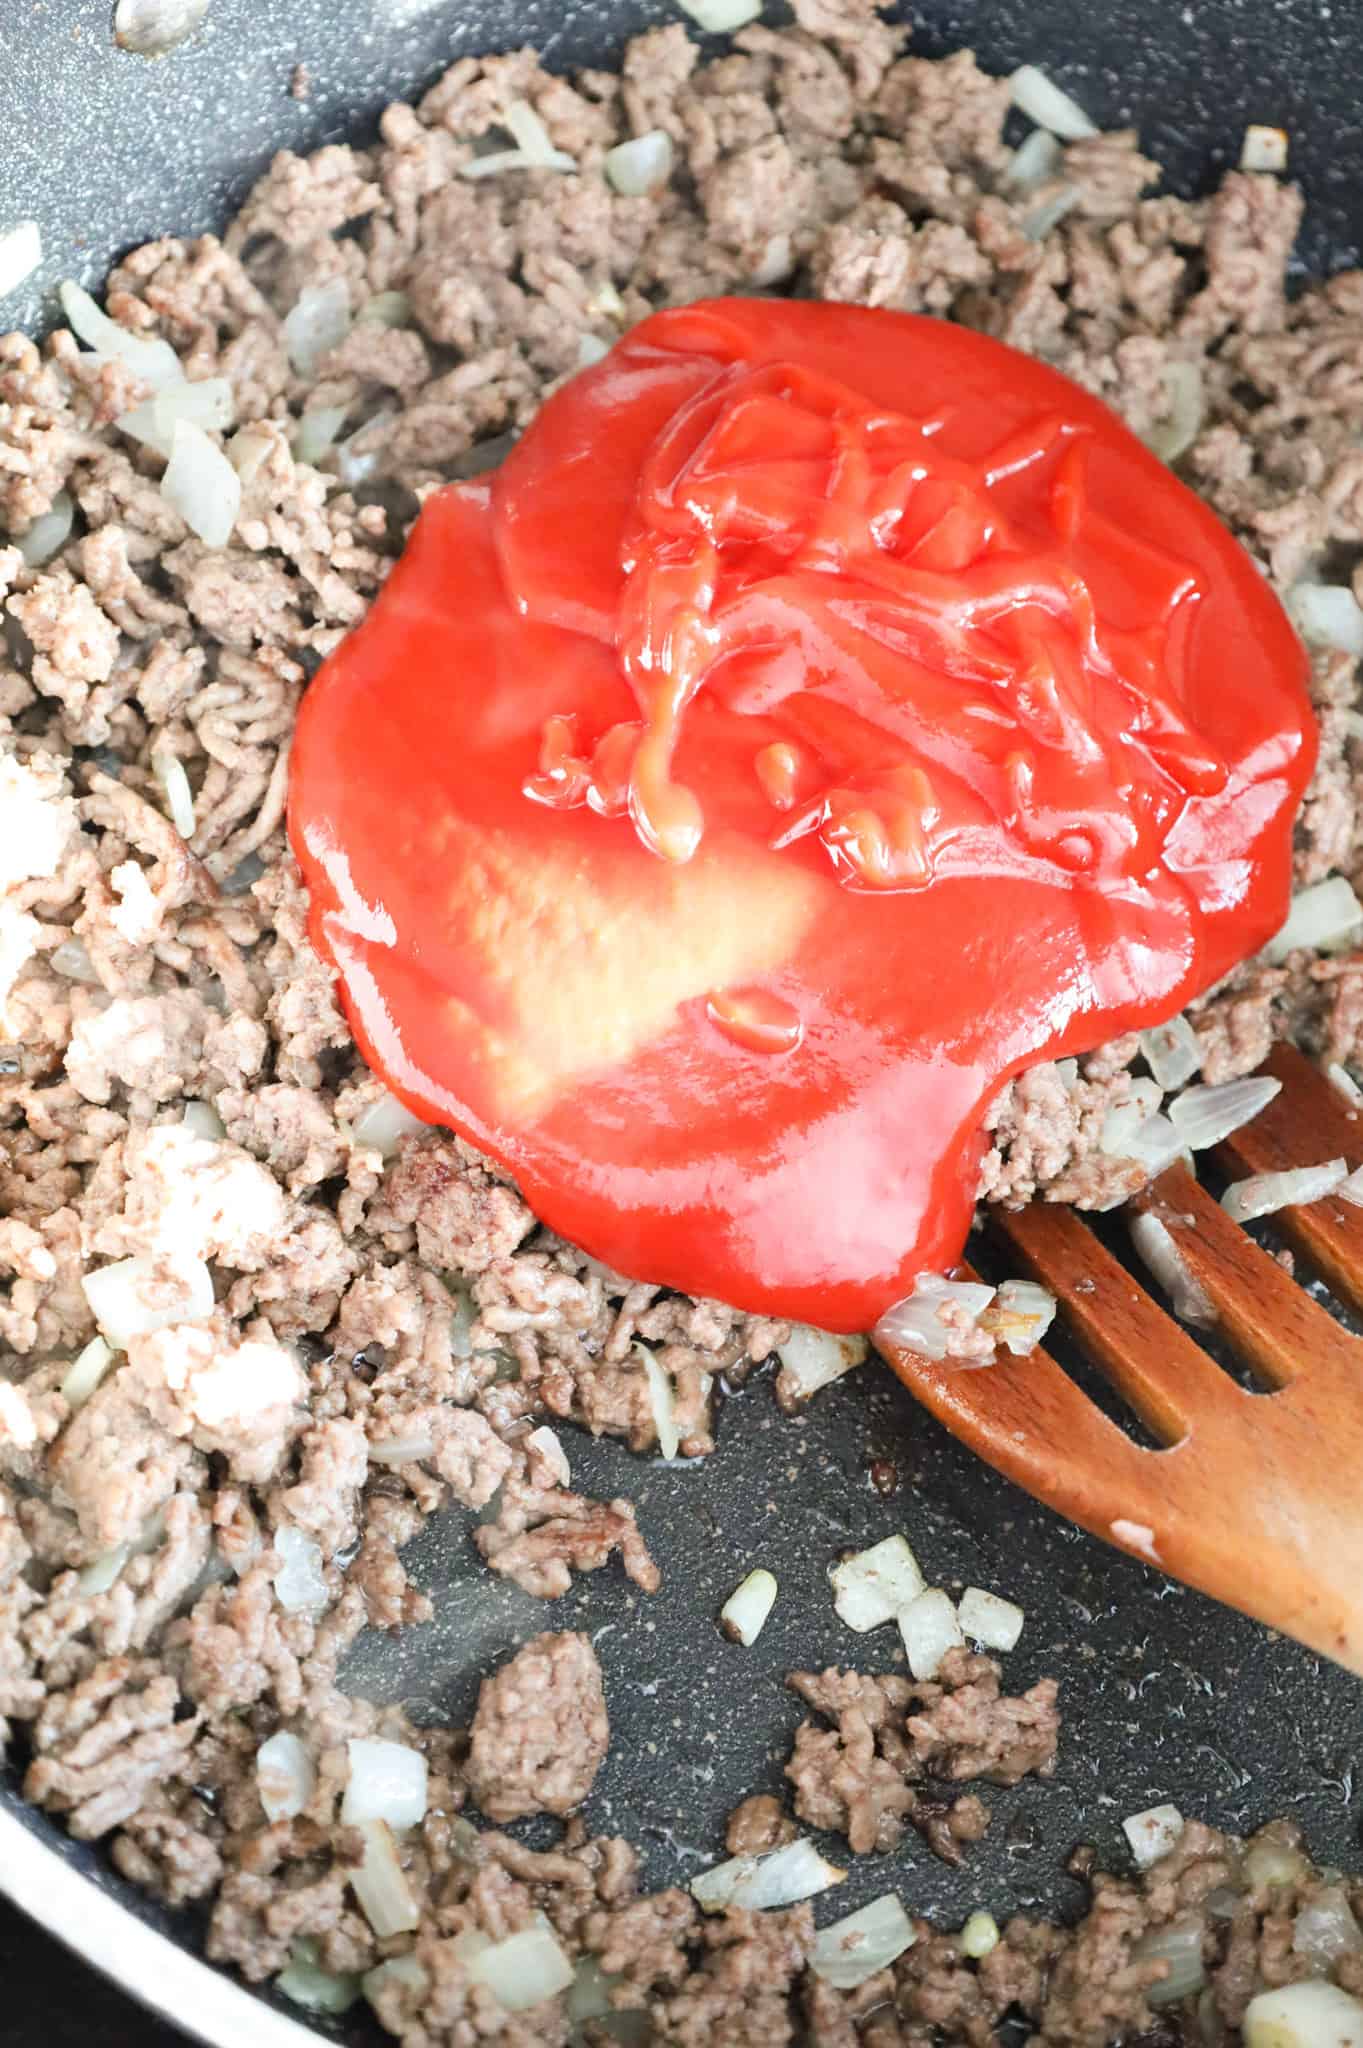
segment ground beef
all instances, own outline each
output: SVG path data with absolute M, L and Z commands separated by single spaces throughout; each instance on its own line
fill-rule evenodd
M 571 1632 L 533 1637 L 494 1677 L 484 1681 L 471 1728 L 466 1773 L 471 1798 L 490 1819 L 503 1823 L 532 1813 L 568 1814 L 587 1797 L 609 1744 L 609 1727 L 599 1664 L 587 1636 Z
M 539 1226 L 504 1176 L 445 1131 L 389 1139 L 308 922 L 283 826 L 291 730 L 308 676 L 377 592 L 426 493 L 494 465 L 558 379 L 653 308 L 713 291 L 777 289 L 948 315 L 1040 353 L 1151 433 L 1164 422 L 1173 365 L 1200 374 L 1206 418 L 1178 465 L 1280 584 L 1354 558 L 1363 539 L 1363 278 L 1351 272 L 1288 297 L 1283 282 L 1301 205 L 1291 185 L 1237 171 L 1205 202 L 1169 198 L 1129 132 L 1074 141 L 1063 156 L 1073 207 L 1041 238 L 1008 178 L 1007 91 L 965 52 L 928 62 L 869 0 L 794 0 L 794 26 L 752 25 L 705 61 L 681 22 L 634 39 L 616 75 L 551 76 L 531 51 L 457 62 L 417 105 L 389 107 L 371 147 L 279 155 L 224 237 L 167 238 L 130 253 L 108 280 L 110 314 L 233 388 L 243 506 L 227 547 L 206 549 L 159 493 L 162 460 L 114 425 L 147 395 L 130 368 L 54 338 L 0 342 L 0 1153 L 0 1728 L 34 1797 L 171 1904 L 202 1901 L 210 1954 L 262 1982 L 309 1940 L 325 1967 L 361 1973 L 408 1941 L 375 1942 L 350 1884 L 362 1839 L 339 1819 L 351 1737 L 379 1734 L 427 1756 L 431 1806 L 398 1849 L 421 1922 L 409 1943 L 424 1978 L 376 1982 L 371 2003 L 405 2048 L 541 2048 L 570 2034 L 562 1999 L 511 2020 L 468 1975 L 469 1938 L 500 1940 L 540 1912 L 662 2044 L 981 2045 L 1009 2014 L 1060 2047 L 1183 2036 L 1168 2010 L 1156 2037 L 1140 1937 L 1185 1912 L 1200 1915 L 1208 1980 L 1201 2024 L 1237 2029 L 1253 1989 L 1319 1968 L 1292 1947 L 1293 1915 L 1341 1887 L 1314 1872 L 1290 1830 L 1269 1837 L 1285 1881 L 1255 1885 L 1252 1853 L 1191 1823 L 1176 1851 L 1138 1881 L 1102 1877 L 1075 1933 L 1016 1919 L 978 1963 L 926 1928 L 892 1970 L 843 1995 L 807 1971 L 811 1910 L 705 1921 L 687 1892 L 640 1893 L 633 1851 L 570 1818 L 558 1845 L 535 1851 L 461 1815 L 564 1814 L 588 1797 L 607 1734 L 599 1669 L 580 1635 L 537 1636 L 487 1683 L 471 1731 L 420 1729 L 343 1691 L 337 1667 L 363 1626 L 419 1627 L 430 1612 L 401 1555 L 424 1518 L 443 1509 L 494 1569 L 539 1598 L 615 1561 L 645 1591 L 658 1579 L 632 1504 L 574 1492 L 560 1424 L 656 1446 L 642 1346 L 670 1381 L 685 1456 L 712 1450 L 713 1383 L 740 1381 L 786 1339 L 784 1326 L 609 1272 Z M 798 1819 L 884 1852 L 911 1826 L 951 1861 L 982 1835 L 988 1810 L 959 1784 L 1049 1771 L 1058 1721 L 1049 1682 L 1009 1699 L 992 1662 L 956 1653 L 933 1685 L 835 1671 L 791 1678 L 811 1709 L 787 1769 Z M 1135 1039 L 1019 1074 L 990 1109 L 981 1199 L 1115 1205 L 1142 1177 L 1109 1136 L 1142 1064 Z M 1249 1071 L 1285 1033 L 1363 1074 L 1363 954 L 1245 966 L 1189 1010 L 1207 1082 Z M 1363 878 L 1356 662 L 1322 651 L 1312 665 L 1322 753 L 1298 826 L 1297 879 Z M 81 1281 L 94 1266 L 138 1256 L 144 1304 L 186 1300 L 177 1259 L 209 1263 L 213 1312 L 136 1337 L 74 1408 L 59 1386 L 95 1327 Z M 581 172 L 459 177 L 512 98 L 528 101 Z M 303 289 L 337 279 L 359 319 L 309 380 L 291 363 L 282 324 Z M 305 1741 L 315 1778 L 304 1812 L 270 1823 L 260 1806 L 255 1751 L 280 1730 Z M 660 127 L 676 144 L 676 176 L 653 196 L 618 196 L 599 175 L 608 148 Z M 733 1815 L 730 1850 L 760 1854 L 796 1825 L 770 1794 Z M 69 538 L 42 563 L 15 546 L 65 492 L 75 509 Z M 299 422 L 335 407 L 343 446 L 302 462 Z M 279 1595 L 291 1571 L 313 1589 L 302 1606 Z

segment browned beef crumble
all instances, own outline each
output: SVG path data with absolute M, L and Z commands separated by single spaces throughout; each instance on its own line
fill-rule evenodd
M 636 39 L 616 74 L 552 77 L 529 51 L 457 63 L 418 104 L 389 107 L 374 147 L 279 155 L 224 238 L 165 239 L 133 252 L 109 278 L 107 308 L 129 330 L 171 342 L 188 375 L 231 381 L 243 505 L 228 547 L 205 548 L 159 493 L 161 461 L 114 425 L 147 394 L 128 367 L 81 351 L 70 335 L 0 338 L 0 1382 L 0 1731 L 27 1760 L 27 1792 L 171 1904 L 203 1903 L 210 1954 L 261 1982 L 309 1942 L 323 1967 L 349 1974 L 410 1951 L 424 1984 L 393 1974 L 370 1992 L 381 2022 L 409 2048 L 530 2047 L 569 2038 L 562 1999 L 510 2016 L 468 1974 L 469 1934 L 499 1939 L 540 1913 L 661 2044 L 905 2048 L 988 2043 L 1004 2014 L 1026 2016 L 1037 2042 L 1091 2048 L 1122 2037 L 1232 2041 L 1253 1990 L 1327 1968 L 1292 1940 L 1302 1909 L 1338 1895 L 1279 1825 L 1273 1885 L 1242 1845 L 1197 1826 L 1139 1883 L 1102 1877 L 1077 1932 L 1016 1919 L 978 1963 L 928 1929 L 892 1969 L 843 1995 L 806 1970 L 812 1910 L 705 1920 L 683 1891 L 639 1896 L 633 1851 L 569 1819 L 558 1847 L 536 1852 L 463 1814 L 568 1813 L 588 1794 L 607 1736 L 601 1674 L 580 1636 L 540 1635 L 487 1684 L 471 1731 L 423 1728 L 338 1690 L 337 1665 L 363 1626 L 419 1626 L 429 1611 L 400 1554 L 427 1515 L 455 1511 L 492 1567 L 548 1599 L 616 1555 L 641 1588 L 658 1581 L 631 1504 L 575 1494 L 548 1421 L 655 1445 L 642 1344 L 672 1380 L 686 1456 L 710 1450 L 710 1384 L 770 1355 L 782 1327 L 610 1273 L 540 1228 L 502 1175 L 447 1133 L 406 1136 L 391 1159 L 356 1138 L 381 1092 L 362 1067 L 305 926 L 306 903 L 282 833 L 291 727 L 309 672 L 364 613 L 429 491 L 493 463 L 561 378 L 651 310 L 705 293 L 778 289 L 951 316 L 1045 357 L 1151 435 L 1165 425 L 1177 365 L 1201 377 L 1206 417 L 1179 465 L 1281 586 L 1363 539 L 1363 275 L 1348 272 L 1289 301 L 1282 285 L 1301 205 L 1291 185 L 1234 172 L 1202 203 L 1167 197 L 1129 132 L 1069 144 L 1056 186 L 1023 196 L 1007 184 L 1006 91 L 965 53 L 922 61 L 866 0 L 794 0 L 794 28 L 751 27 L 705 64 L 680 22 Z M 908 1822 L 948 1857 L 981 1834 L 987 1811 L 952 1781 L 1046 1772 L 1056 1744 L 1053 1689 L 1005 1699 L 990 1661 L 958 1655 L 935 1685 L 833 1672 L 791 1680 L 826 1723 L 802 1728 L 789 1771 L 800 1817 L 886 1851 Z M 993 1105 L 981 1198 L 1113 1204 L 1141 1175 L 1100 1141 L 1140 1062 L 1132 1040 L 1021 1076 Z M 1245 966 L 1190 1011 L 1208 1081 L 1249 1071 L 1281 1033 L 1363 1070 L 1363 954 Z M 427 1757 L 431 1805 L 399 1850 L 421 1917 L 415 1935 L 376 1941 L 349 1885 L 361 1839 L 338 1818 L 349 1737 L 399 1739 Z M 1297 879 L 1360 874 L 1358 677 L 1349 656 L 1314 657 L 1322 756 L 1297 829 Z M 94 1326 L 81 1277 L 109 1259 L 145 1257 L 144 1300 L 177 1300 L 172 1252 L 186 1244 L 212 1268 L 214 1313 L 134 1340 L 75 1414 L 59 1389 Z M 528 100 L 579 171 L 460 176 L 514 99 Z M 1201 1926 L 1208 1988 L 1184 2010 L 1151 2014 L 1161 1968 L 1135 1951 L 1143 1934 L 1191 1912 Z M 312 375 L 290 363 L 282 322 L 304 288 L 343 279 L 355 324 Z M 256 1749 L 280 1728 L 305 1737 L 317 1775 L 303 1812 L 268 1822 L 255 1784 Z M 620 198 L 600 175 L 606 149 L 661 126 L 679 158 L 661 193 Z M 785 1840 L 792 1822 L 766 1797 L 735 1814 L 729 1848 L 747 1854 Z M 285 1608 L 274 1584 L 301 1542 L 322 1590 L 310 1609 Z M 13 544 L 69 500 L 70 536 L 40 562 Z M 339 445 L 303 461 L 299 424 L 340 408 Z M 186 838 L 167 815 L 166 761 L 186 773 L 195 817 Z M 1078 196 L 1058 226 L 1026 231 L 1064 181 Z M 1363 1993 L 1353 1952 L 1327 1972 Z

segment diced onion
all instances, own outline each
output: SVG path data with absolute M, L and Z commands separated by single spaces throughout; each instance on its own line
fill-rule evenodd
M 302 415 L 292 441 L 292 451 L 297 461 L 314 467 L 333 445 L 346 419 L 347 408 L 343 406 L 317 407 Z
M 965 1643 L 955 1606 L 942 1589 L 928 1589 L 916 1597 L 897 1617 L 911 1673 L 916 1680 L 930 1680 L 936 1676 L 943 1659 L 949 1651 Z
M 828 1862 L 809 1839 L 802 1837 L 762 1856 L 741 1856 L 728 1860 L 697 1876 L 689 1888 L 704 1912 L 721 1912 L 731 1907 L 752 1910 L 765 1910 L 788 1906 L 819 1894 L 845 1879 L 846 1872 Z
M 1200 1042 L 1187 1018 L 1181 1014 L 1162 1025 L 1142 1031 L 1139 1035 L 1142 1052 L 1160 1089 L 1168 1091 L 1184 1087 L 1200 1070 L 1202 1055 Z
M 1131 1158 L 1141 1165 L 1152 1180 L 1164 1171 L 1186 1148 L 1186 1142 L 1166 1115 L 1158 1113 L 1146 1117 L 1123 1137 L 1120 1156 Z
M 1333 1190 L 1334 1196 L 1355 1206 L 1363 1206 L 1363 1166 L 1351 1172 Z
M 363 1109 L 352 1128 L 352 1141 L 357 1146 L 376 1151 L 385 1159 L 396 1156 L 402 1137 L 419 1133 L 430 1127 L 406 1108 L 393 1096 L 386 1091 Z
M 0 233 L 0 298 L 17 289 L 42 265 L 43 252 L 40 228 L 37 222 L 27 219 Z
M 1062 140 L 1077 140 L 1098 134 L 1096 125 L 1072 97 L 1064 92 L 1038 67 L 1024 64 L 1010 76 L 1009 85 L 1012 102 L 1026 117 Z
M 380 1819 L 357 1824 L 363 1843 L 363 1861 L 348 1873 L 352 1890 L 374 1933 L 382 1939 L 417 1929 L 421 1914 L 400 1863 L 391 1829 Z
M 1245 2048 L 1363 2048 L 1363 2002 L 1336 1986 L 1318 1981 L 1306 1981 L 1263 1992 L 1252 1998 L 1243 2015 L 1242 2030 Z
M 172 453 L 175 422 L 184 419 L 209 431 L 229 429 L 234 420 L 234 393 L 229 379 L 219 377 L 168 385 L 137 407 L 119 417 L 115 423 L 120 431 L 167 458 Z
M 1043 186 L 1058 174 L 1062 164 L 1063 153 L 1059 140 L 1045 128 L 1035 128 L 1014 152 L 1004 176 L 1008 187 L 1023 196 Z
M 365 303 L 356 317 L 357 324 L 372 323 L 391 328 L 403 328 L 413 325 L 412 305 L 408 294 L 400 290 L 389 290 L 377 294 Z
M 1216 1307 L 1185 1261 L 1173 1234 L 1159 1218 L 1149 1213 L 1131 1215 L 1130 1232 L 1133 1245 L 1142 1261 L 1167 1296 L 1176 1316 L 1188 1323 L 1201 1327 L 1211 1327 L 1219 1320 Z
M 834 1608 L 842 1621 L 858 1633 L 866 1632 L 892 1620 L 925 1590 L 926 1582 L 911 1547 L 902 1535 L 893 1535 L 830 1568 L 829 1577 L 834 1590 Z
M 103 1267 L 84 1276 L 81 1286 L 103 1337 L 116 1350 L 126 1349 L 128 1341 L 172 1325 L 204 1321 L 214 1312 L 212 1276 L 204 1260 L 178 1256 L 173 1262 L 138 1255 Z M 157 1297 L 154 1304 L 145 1299 L 149 1291 Z
M 671 136 L 664 129 L 654 129 L 641 136 L 627 140 L 607 151 L 602 164 L 604 175 L 615 191 L 626 196 L 642 196 L 658 190 L 668 182 L 674 166 L 675 150 Z
M 15 542 L 26 565 L 31 568 L 40 568 L 52 559 L 65 544 L 72 530 L 74 519 L 74 502 L 64 489 L 54 496 L 49 511 L 34 520 Z
M 574 1967 L 545 1916 L 537 1912 L 531 1924 L 498 1942 L 488 1944 L 465 1963 L 469 1979 L 483 1986 L 509 2012 L 523 2011 L 539 2005 L 569 1989 L 574 1980 Z
M 69 280 L 59 286 L 59 297 L 68 323 L 75 334 L 99 355 L 121 361 L 145 383 L 155 388 L 183 381 L 182 367 L 175 351 L 164 339 L 142 337 L 132 334 L 109 318 L 81 286 Z
M 282 1561 L 273 1581 L 274 1589 L 281 1605 L 289 1612 L 319 1614 L 327 1604 L 328 1596 L 320 1546 L 291 1524 L 283 1524 L 273 1533 L 272 1546 Z
M 1348 1176 L 1347 1164 L 1342 1157 L 1319 1165 L 1254 1175 L 1229 1184 L 1222 1197 L 1222 1206 L 1233 1219 L 1242 1223 L 1276 1212 L 1283 1207 L 1309 1204 L 1337 1191 Z
M 1168 411 L 1144 436 L 1149 449 L 1167 463 L 1173 463 L 1191 446 L 1201 432 L 1206 412 L 1204 380 L 1200 364 L 1188 361 L 1173 361 L 1164 369 Z
M 759 18 L 763 0 L 679 0 L 682 10 L 691 17 L 703 31 L 716 34 L 729 34 Z
M 304 288 L 283 323 L 283 337 L 292 367 L 300 377 L 311 378 L 315 376 L 324 358 L 345 339 L 351 325 L 349 290 L 345 276 L 337 275 L 322 284 Z
M 1302 1956 L 1323 1974 L 1328 1974 L 1343 1956 L 1363 1953 L 1363 1936 L 1345 1893 L 1338 1885 L 1323 1889 L 1298 1911 L 1294 1921 L 1292 1943 L 1294 1952 Z
M 220 1142 L 225 1139 L 226 1133 L 225 1127 L 214 1106 L 206 1101 L 195 1099 L 186 1102 L 182 1118 L 185 1127 L 194 1137 L 211 1142 Z
M 1122 1824 L 1136 1864 L 1142 1870 L 1150 1868 L 1175 1846 L 1183 1831 L 1184 1819 L 1178 1808 L 1169 1802 L 1127 1817 Z
M 1162 1981 L 1146 1987 L 1146 2001 L 1155 2009 L 1180 2002 L 1202 1988 L 1205 1978 L 1202 1954 L 1203 1925 L 1199 1916 L 1189 1916 L 1152 1929 L 1132 1946 L 1131 1959 L 1138 1962 L 1160 1961 L 1168 1964 L 1168 1973 Z
M 78 1410 L 93 1394 L 114 1361 L 116 1354 L 102 1336 L 95 1336 L 81 1351 L 62 1380 L 59 1391 L 72 1412 Z
M 153 770 L 164 791 L 171 820 L 182 839 L 188 841 L 193 837 L 196 823 L 193 795 L 184 766 L 177 756 L 163 748 L 154 750 L 152 758 Z
M 813 1973 L 837 1989 L 850 1992 L 890 1965 L 913 1944 L 916 1938 L 914 1929 L 897 1895 L 888 1892 L 857 1911 L 818 1930 L 808 1958 Z
M 348 1825 L 375 1820 L 383 1820 L 396 1831 L 417 1826 L 426 1814 L 428 1769 L 426 1757 L 409 1746 L 377 1738 L 351 1738 L 347 1744 L 349 1771 L 341 1807 L 341 1821 Z
M 1260 124 L 1250 124 L 1245 131 L 1239 167 L 1244 172 L 1278 174 L 1286 171 L 1288 163 L 1289 139 L 1286 131 L 1281 128 Z
M 494 152 L 474 158 L 460 166 L 460 175 L 469 179 L 477 179 L 497 175 L 510 170 L 549 170 L 557 172 L 575 172 L 578 168 L 576 158 L 554 149 L 543 158 L 531 157 L 518 148 Z
M 1338 1062 L 1331 1062 L 1325 1067 L 1326 1076 L 1339 1093 L 1344 1096 L 1352 1107 L 1363 1107 L 1363 1091 L 1345 1066 Z
M 1057 1314 L 1056 1297 L 1036 1282 L 1010 1279 L 1001 1283 L 993 1300 L 978 1319 L 980 1327 L 1017 1357 L 1027 1355 L 1043 1340 Z
M 66 978 L 91 985 L 99 985 L 99 976 L 83 943 L 78 940 L 72 939 L 61 942 L 48 957 L 49 963 L 54 970 Z
M 1245 1887 L 1249 1890 L 1292 1886 L 1303 1882 L 1307 1874 L 1306 1860 L 1298 1850 L 1279 1840 L 1268 1837 L 1253 1841 L 1245 1854 L 1243 1873 Z
M 1064 184 L 1050 198 L 1041 202 L 1024 216 L 1021 224 L 1023 232 L 1029 240 L 1042 241 L 1078 204 L 1081 196 L 1080 188 L 1076 185 Z
M 864 1362 L 869 1347 L 865 1336 L 836 1335 L 807 1325 L 795 1324 L 784 1342 L 777 1347 L 777 1354 L 784 1372 L 792 1381 L 796 1398 L 803 1400 Z
M 533 1449 L 550 1468 L 559 1484 L 567 1488 L 571 1482 L 571 1470 L 568 1458 L 560 1439 L 552 1428 L 542 1425 L 529 1433 L 525 1441 L 528 1449 Z
M 509 101 L 501 121 L 526 159 L 533 165 L 550 165 L 561 152 L 556 151 L 544 122 L 534 108 L 523 99 Z
M 913 1294 L 884 1312 L 873 1333 L 878 1345 L 900 1345 L 923 1356 L 938 1360 L 946 1358 L 950 1332 L 938 1311 L 948 1304 L 956 1304 L 970 1318 L 978 1319 L 993 1300 L 996 1290 L 980 1283 L 950 1282 L 935 1274 L 919 1274 Z
M 351 2008 L 360 1995 L 361 1986 L 358 1976 L 327 1971 L 317 1962 L 317 1945 L 306 1937 L 294 1944 L 290 1962 L 274 1979 L 275 1989 L 304 2010 L 338 2016 Z
M 1219 1143 L 1258 1116 L 1281 1091 L 1281 1082 L 1269 1076 L 1252 1076 L 1213 1086 L 1201 1084 L 1189 1088 L 1168 1103 L 1168 1116 L 1186 1147 L 1197 1152 Z
M 984 1648 L 1005 1653 L 1013 1649 L 1020 1637 L 1025 1619 L 1023 1610 L 1017 1605 L 981 1588 L 967 1587 L 963 1593 L 958 1609 L 958 1620 L 963 1633 Z
M 201 427 L 181 418 L 174 424 L 171 456 L 161 481 L 161 495 L 208 548 L 226 547 L 236 522 L 241 502 L 242 481 L 232 464 Z
M 1363 907 L 1349 882 L 1342 875 L 1334 875 L 1297 893 L 1292 899 L 1287 920 L 1263 951 L 1262 956 L 1269 964 L 1280 962 L 1297 949 L 1332 950 L 1355 942 L 1363 931 Z
M 1355 656 L 1363 655 L 1363 612 L 1349 587 L 1301 581 L 1287 591 L 1286 606 L 1300 634 L 1309 643 L 1339 650 Z
M 413 1954 L 389 1959 L 367 1972 L 361 1980 L 364 1995 L 372 2003 L 379 1997 L 387 1984 L 394 1982 L 407 1986 L 419 2000 L 424 1997 L 429 1985 L 429 1977 L 425 1968 Z
M 650 1348 L 642 1344 L 637 1344 L 632 1348 L 642 1364 L 646 1379 L 650 1406 L 661 1457 L 667 1460 L 676 1458 L 681 1443 L 675 1415 L 675 1397 L 671 1379 Z
M 435 1437 L 429 1429 L 369 1443 L 367 1453 L 371 1462 L 392 1467 L 424 1462 L 434 1457 L 436 1449 Z
M 303 1812 L 312 1798 L 316 1783 L 315 1765 L 306 1744 L 295 1733 L 280 1731 L 261 1745 L 256 1758 L 257 1791 L 264 1812 L 272 1823 L 291 1818 Z
M 201 24 L 207 12 L 208 0 L 119 0 L 114 15 L 114 39 L 119 48 L 144 56 L 162 56 L 183 41 Z
M 80 1593 L 86 1597 L 95 1597 L 110 1589 L 117 1580 L 132 1553 L 131 1545 L 122 1543 L 103 1552 L 79 1574 L 77 1583 Z
M 583 334 L 579 339 L 577 353 L 578 370 L 590 368 L 605 358 L 610 352 L 611 344 L 592 334 Z
M 776 1600 L 778 1589 L 777 1581 L 770 1571 L 760 1568 L 748 1574 L 725 1603 L 720 1612 L 720 1621 L 726 1635 L 749 1648 L 758 1638 Z
M 981 1960 L 998 1947 L 1001 1936 L 995 1917 L 986 1911 L 978 1910 L 970 1915 L 964 1924 L 958 1937 L 958 1944 L 963 1954 L 974 1960 Z

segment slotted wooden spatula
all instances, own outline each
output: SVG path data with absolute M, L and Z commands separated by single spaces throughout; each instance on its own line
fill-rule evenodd
M 901 1378 L 947 1427 L 1016 1483 L 1084 1528 L 1363 1674 L 1363 1340 L 1352 1335 L 1238 1225 L 1182 1165 L 1175 1165 L 1136 1200 L 1170 1229 L 1187 1267 L 1218 1309 L 1220 1334 L 1263 1392 L 1246 1391 L 1139 1285 L 1073 1209 L 1040 1204 L 995 1219 L 1026 1271 L 1054 1294 L 1080 1348 L 1162 1447 L 1146 1449 L 1126 1436 L 1043 1348 L 984 1370 L 963 1370 L 896 1348 L 886 1353 Z M 1222 1147 L 1221 1163 L 1235 1175 L 1313 1164 L 1342 1155 L 1352 1168 L 1363 1161 L 1363 1118 L 1308 1059 L 1280 1047 L 1266 1066 L 1284 1085 L 1270 1107 Z M 1363 1311 L 1363 1209 L 1329 1197 L 1307 1207 L 1279 1211 L 1274 1226 L 1344 1302 Z

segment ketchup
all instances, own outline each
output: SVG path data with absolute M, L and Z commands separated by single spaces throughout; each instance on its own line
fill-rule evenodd
M 547 1224 L 624 1273 L 835 1330 L 866 1329 L 926 1271 L 951 1267 L 969 1228 L 988 1103 L 1018 1069 L 1166 1019 L 1274 933 L 1287 912 L 1293 818 L 1315 756 L 1302 649 L 1257 569 L 1210 512 L 1092 396 L 1040 364 L 976 333 L 928 318 L 825 304 L 735 299 L 657 314 L 552 397 L 494 479 L 436 492 L 370 616 L 330 658 L 306 695 L 293 760 L 289 829 L 311 892 L 313 942 L 336 966 L 348 1015 L 367 1058 L 407 1106 L 500 1159 Z

